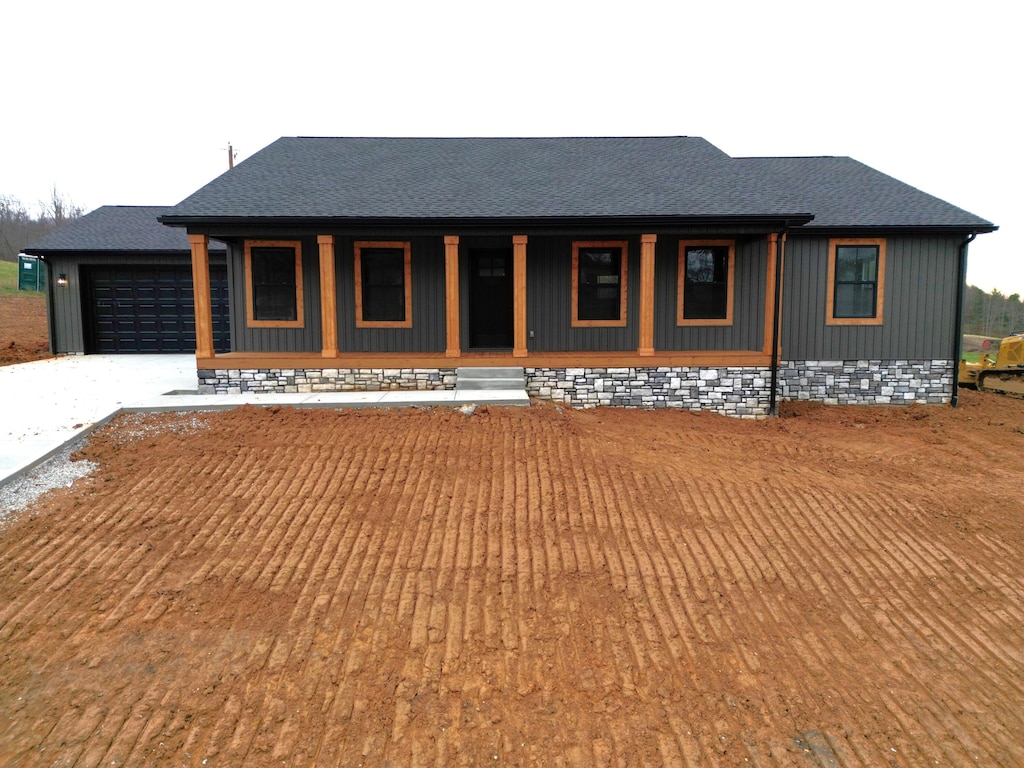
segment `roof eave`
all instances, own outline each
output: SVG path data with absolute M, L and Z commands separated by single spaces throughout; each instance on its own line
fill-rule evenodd
M 157 218 L 162 224 L 173 227 L 204 226 L 276 225 L 285 226 L 413 226 L 443 226 L 464 227 L 520 225 L 532 228 L 559 227 L 570 225 L 592 226 L 596 224 L 625 226 L 679 224 L 695 225 L 710 224 L 753 224 L 791 226 L 802 226 L 813 220 L 813 214 L 799 212 L 747 215 L 728 215 L 600 216 L 502 217 L 380 217 L 238 216 L 189 216 L 166 215 Z

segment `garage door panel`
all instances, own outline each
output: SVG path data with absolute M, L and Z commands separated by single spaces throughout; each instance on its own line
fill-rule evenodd
M 195 332 L 194 303 L 190 267 L 95 267 L 83 270 L 84 307 L 90 316 L 87 320 L 88 351 L 103 353 L 191 353 L 195 351 Z M 211 268 L 211 286 L 215 350 L 220 352 L 229 350 L 228 292 L 226 270 L 222 268 Z

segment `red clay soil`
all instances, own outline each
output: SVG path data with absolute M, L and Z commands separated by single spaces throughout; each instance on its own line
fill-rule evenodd
M 1024 766 L 1024 402 L 964 391 L 961 408 L 836 408 L 791 405 L 778 421 L 748 422 L 679 412 L 567 411 L 548 405 L 519 409 L 342 412 L 249 407 L 215 415 L 122 416 L 93 437 L 82 454 L 100 465 L 91 476 L 39 500 L 0 532 L 0 765 L 304 766 L 507 765 L 566 766 Z
M 0 365 L 8 365 L 51 357 L 49 350 L 47 315 L 45 298 L 38 294 L 26 295 L 0 296 Z

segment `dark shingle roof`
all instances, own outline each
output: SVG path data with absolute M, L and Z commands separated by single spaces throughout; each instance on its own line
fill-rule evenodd
M 190 246 L 186 231 L 163 226 L 157 218 L 173 209 L 167 206 L 103 206 L 72 222 L 23 249 L 26 254 L 45 255 L 52 252 L 90 252 L 113 251 L 174 253 L 179 252 L 190 253 Z M 211 244 L 211 250 L 216 250 L 218 246 Z
M 315 138 L 287 137 L 277 141 L 179 203 L 165 219 L 279 217 L 361 219 L 455 219 L 732 216 L 799 214 L 805 209 L 779 209 L 750 178 L 733 172 L 733 160 L 703 139 L 688 137 L 623 138 L 407 138 Z
M 848 157 L 827 157 L 740 158 L 733 161 L 738 171 L 752 180 L 760 179 L 762 184 L 781 205 L 798 205 L 814 213 L 814 219 L 806 227 L 868 227 L 875 228 L 909 226 L 938 227 L 993 228 L 992 223 Z
M 718 217 L 813 218 L 810 227 L 892 227 L 911 226 L 974 229 L 993 229 L 990 223 L 847 157 L 732 158 L 700 137 L 582 138 L 323 138 L 283 137 L 191 195 L 165 214 L 163 221 L 180 224 L 208 220 L 261 219 L 433 219 L 437 220 L 558 219 L 609 217 Z

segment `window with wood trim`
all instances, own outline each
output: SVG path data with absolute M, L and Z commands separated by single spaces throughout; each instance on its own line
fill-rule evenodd
M 247 324 L 251 327 L 302 327 L 304 323 L 303 308 L 301 245 L 300 241 L 245 241 L 245 272 L 247 296 Z
M 621 327 L 626 325 L 628 243 L 624 241 L 574 241 L 572 248 L 572 327 Z
M 355 242 L 355 288 L 356 326 L 370 328 L 412 328 L 411 246 L 409 242 L 365 242 Z
M 684 240 L 679 243 L 677 302 L 677 326 L 698 325 L 724 326 L 733 324 L 735 261 L 735 240 L 706 240 L 694 241 Z
M 847 238 L 830 240 L 829 249 L 827 324 L 872 325 L 882 324 L 883 319 L 885 260 L 885 239 Z

